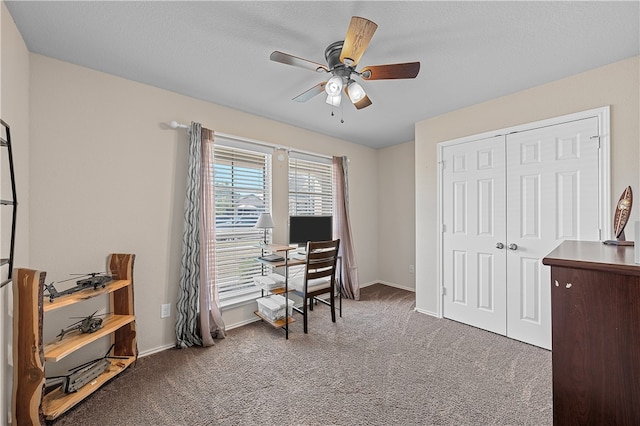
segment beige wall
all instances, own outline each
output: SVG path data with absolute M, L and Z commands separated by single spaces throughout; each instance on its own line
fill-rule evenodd
M 11 132 L 18 200 L 19 204 L 16 228 L 15 266 L 24 266 L 29 264 L 29 160 L 29 92 L 28 88 L 29 74 L 29 55 L 25 44 L 3 2 L 0 9 L 0 117 L 11 126 Z M 12 370 L 9 365 L 9 350 L 12 339 L 12 309 L 11 284 L 0 289 L 0 375 L 2 376 L 0 392 L 0 424 L 4 424 L 10 410 L 10 402 L 12 387 Z M 2 257 L 7 256 L 10 238 L 11 210 L 4 206 L 0 212 L 0 240 L 2 248 Z M 11 193 L 6 149 L 2 148 L 0 165 L 2 198 L 10 198 Z M 4 281 L 8 272 L 7 266 L 3 266 L 1 276 Z
M 351 215 L 360 279 L 363 285 L 379 281 L 416 291 L 416 308 L 436 314 L 437 299 L 436 144 L 442 141 L 611 104 L 612 197 L 616 198 L 624 186 L 639 184 L 639 60 L 635 58 L 417 123 L 415 142 L 375 150 L 56 60 L 28 52 L 3 3 L 0 75 L 2 99 L 0 113 L 12 126 L 15 141 L 24 140 L 18 155 L 20 210 L 18 241 L 18 265 L 47 270 L 47 282 L 65 279 L 72 273 L 103 270 L 107 252 L 136 252 L 135 297 L 140 351 L 146 353 L 174 344 L 174 311 L 170 319 L 160 319 L 160 305 L 167 302 L 175 306 L 181 246 L 187 132 L 168 128 L 164 123 L 174 119 L 184 123 L 196 121 L 216 131 L 329 155 L 349 156 Z M 275 241 L 283 241 L 286 235 L 286 164 L 274 160 L 274 191 Z M 228 324 L 239 324 L 252 318 L 253 305 L 223 313 Z M 45 340 L 69 321 L 67 313 L 46 319 Z M 409 273 L 409 265 L 415 265 L 416 275 Z M 634 209 L 634 220 L 638 219 L 640 209 Z
M 160 320 L 160 305 L 164 303 L 175 305 L 180 261 L 187 145 L 186 131 L 170 129 L 164 123 L 175 120 L 185 123 L 196 121 L 216 131 L 328 155 L 347 155 L 350 159 L 351 215 L 361 284 L 377 280 L 377 187 L 377 150 L 324 136 L 283 124 L 42 56 L 31 54 L 31 168 L 33 175 L 31 187 L 31 266 L 47 271 L 49 280 L 57 281 L 68 278 L 68 274 L 104 270 L 104 257 L 110 252 L 131 252 L 137 255 L 135 269 L 135 298 L 139 348 L 142 353 L 171 345 L 175 342 L 174 317 Z M 283 241 L 286 234 L 286 176 L 282 178 L 286 165 L 275 160 L 274 206 L 276 242 Z M 225 320 L 231 325 L 244 321 L 253 306 L 239 313 L 225 312 Z M 59 329 L 64 317 L 45 323 L 45 341 L 48 329 Z
M 640 57 L 635 57 L 556 81 L 416 123 L 415 170 L 416 178 L 416 306 L 419 310 L 437 315 L 439 288 L 436 275 L 439 263 L 437 245 L 438 234 L 436 205 L 437 181 L 437 158 L 436 147 L 439 142 L 605 106 L 611 104 L 611 197 L 613 206 L 623 189 L 629 184 L 635 189 L 639 188 L 640 134 L 639 130 L 640 114 L 640 78 L 639 69 Z M 631 222 L 640 218 L 640 208 L 633 208 Z M 633 222 L 626 234 L 633 235 Z
M 2 3 L 2 72 L 1 76 L 2 84 L 1 108 L 3 120 L 11 126 L 12 148 L 13 152 L 17 194 L 19 203 L 17 227 L 16 234 L 18 238 L 15 249 L 15 266 L 23 266 L 29 263 L 29 228 L 28 224 L 29 212 L 29 131 L 29 55 L 26 46 L 13 21 L 4 3 Z M 2 194 L 3 198 L 11 194 L 10 182 L 6 179 L 9 175 L 6 160 L 6 151 L 2 151 Z M 2 229 L 3 245 L 5 241 L 5 222 L 3 223 Z M 8 210 L 2 210 L 3 218 L 11 216 Z M 9 231 L 7 238 L 11 237 Z
M 378 214 L 379 226 L 378 267 L 380 283 L 415 291 L 415 274 L 409 270 L 415 267 L 415 201 L 414 142 L 409 142 L 378 150 Z

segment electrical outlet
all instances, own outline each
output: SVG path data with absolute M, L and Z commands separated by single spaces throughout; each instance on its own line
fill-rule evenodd
M 169 304 L 162 304 L 161 307 L 161 318 L 166 318 L 170 316 L 171 310 L 171 305 Z
M 414 272 L 415 274 L 415 266 L 413 265 L 409 265 L 409 273 L 413 274 Z

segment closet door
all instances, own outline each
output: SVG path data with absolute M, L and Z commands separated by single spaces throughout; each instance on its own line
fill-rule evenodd
M 500 136 L 446 147 L 443 151 L 442 187 L 443 247 L 444 300 L 443 311 L 445 317 L 502 334 L 506 334 L 506 269 L 504 248 L 506 223 L 505 212 L 505 136 Z
M 564 240 L 599 240 L 599 147 L 597 118 L 590 118 L 508 135 L 506 141 L 507 193 L 507 300 L 507 336 L 518 340 L 549 349 L 551 345 L 550 281 L 550 268 L 541 264 L 541 259 Z

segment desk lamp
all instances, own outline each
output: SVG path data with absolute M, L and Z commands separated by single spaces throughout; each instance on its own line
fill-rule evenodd
M 262 228 L 264 231 L 264 243 L 266 246 L 267 242 L 267 229 L 274 228 L 274 224 L 271 217 L 270 213 L 261 213 L 255 225 L 256 228 Z

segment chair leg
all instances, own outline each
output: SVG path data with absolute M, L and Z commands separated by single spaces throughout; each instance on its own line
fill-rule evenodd
M 332 322 L 336 323 L 335 306 L 335 297 L 333 290 L 330 293 L 330 306 L 331 312 Z
M 340 287 L 338 288 L 339 294 L 339 314 L 342 319 L 342 283 L 340 283 Z
M 314 297 L 310 297 L 308 303 L 309 301 L 309 308 L 312 312 L 313 311 L 314 299 Z
M 308 334 L 307 321 L 307 313 L 308 315 L 307 307 L 307 303 L 306 294 L 304 299 L 303 306 L 303 329 L 305 334 Z

